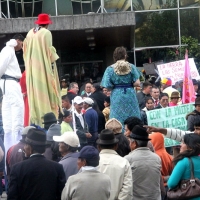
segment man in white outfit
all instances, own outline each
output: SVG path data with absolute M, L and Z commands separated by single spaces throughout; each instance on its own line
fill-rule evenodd
M 2 116 L 4 132 L 5 133 L 4 138 L 5 151 L 7 152 L 8 149 L 15 144 L 21 139 L 21 131 L 23 130 L 24 112 L 24 107 L 23 98 L 19 81 L 21 77 L 21 72 L 15 52 L 21 50 L 22 48 L 24 38 L 21 34 L 16 34 L 11 40 L 7 42 L 5 47 L 2 50 L 0 54 L 0 78 L 1 76 L 0 84 L 3 95 L 2 108 Z

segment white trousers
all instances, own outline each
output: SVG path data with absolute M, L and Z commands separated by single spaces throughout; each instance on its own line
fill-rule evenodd
M 4 131 L 4 139 L 5 151 L 7 152 L 8 149 L 15 144 L 21 139 L 21 133 L 24 127 L 24 107 L 23 96 L 21 90 L 20 84 L 14 80 L 6 80 L 2 79 L 0 80 L 0 84 L 2 91 L 3 95 L 2 108 L 2 119 Z

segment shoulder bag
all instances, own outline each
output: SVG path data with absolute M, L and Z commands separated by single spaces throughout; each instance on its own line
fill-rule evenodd
M 194 166 L 192 161 L 191 158 L 188 158 L 190 165 L 191 176 L 190 179 L 186 180 L 181 180 L 177 187 L 173 188 L 175 189 L 171 189 L 167 192 L 167 196 L 169 200 L 185 200 L 197 197 L 200 197 L 200 180 L 198 178 L 194 178 Z

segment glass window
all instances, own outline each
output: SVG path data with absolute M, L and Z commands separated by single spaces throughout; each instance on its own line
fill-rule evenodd
M 187 7 L 194 6 L 192 7 L 196 6 L 200 6 L 200 1 L 198 0 L 180 0 L 180 7 Z
M 190 36 L 199 40 L 200 42 L 200 18 L 199 20 L 200 14 L 199 15 L 200 9 L 196 8 L 197 9 L 188 9 L 180 10 L 180 22 L 181 32 L 181 36 L 189 37 Z
M 138 10 L 153 10 L 160 9 L 173 8 L 177 8 L 177 0 L 132 0 L 133 5 L 133 9 L 137 11 Z
M 136 47 L 141 47 L 171 45 L 176 45 L 179 43 L 178 40 L 178 17 L 177 10 L 172 10 L 174 11 L 165 11 L 140 13 L 136 13 L 136 20 L 135 39 L 135 43 Z

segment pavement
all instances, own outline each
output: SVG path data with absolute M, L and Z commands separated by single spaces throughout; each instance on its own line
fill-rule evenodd
M 0 199 L 3 200 L 7 200 L 7 194 L 4 192 L 6 191 L 4 191 L 1 198 Z

